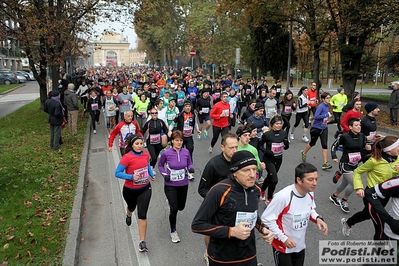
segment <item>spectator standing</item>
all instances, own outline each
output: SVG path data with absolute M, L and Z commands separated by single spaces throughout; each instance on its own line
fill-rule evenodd
M 388 101 L 388 106 L 390 109 L 390 121 L 391 125 L 397 125 L 398 114 L 399 102 L 399 92 L 398 87 L 399 89 L 399 84 L 395 84 L 393 88 L 393 90 L 390 96 L 389 103 Z
M 50 99 L 46 100 L 44 107 L 44 111 L 49 114 L 48 119 L 50 126 L 50 148 L 54 150 L 60 150 L 61 135 L 61 131 L 64 117 L 64 110 L 62 104 L 60 100 L 60 93 L 58 90 L 54 90 L 51 95 Z
M 69 83 L 67 89 L 64 93 L 64 104 L 66 105 L 68 112 L 68 121 L 69 129 L 72 134 L 76 136 L 77 134 L 77 123 L 79 108 L 78 99 L 76 94 L 74 90 L 75 86 L 73 83 Z

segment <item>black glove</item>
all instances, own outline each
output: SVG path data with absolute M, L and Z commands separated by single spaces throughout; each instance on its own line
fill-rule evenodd
M 194 173 L 195 172 L 194 168 L 191 168 L 187 171 L 190 173 Z
M 165 181 L 168 182 L 170 181 L 170 175 L 165 175 L 164 178 Z

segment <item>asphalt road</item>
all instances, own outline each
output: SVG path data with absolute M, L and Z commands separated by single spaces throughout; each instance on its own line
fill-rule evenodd
M 148 214 L 147 245 L 149 249 L 148 253 L 138 253 L 138 237 L 137 226 L 134 222 L 129 229 L 125 223 L 125 204 L 121 195 L 122 181 L 115 178 L 114 173 L 116 165 L 119 161 L 119 154 L 115 147 L 112 153 L 105 152 L 107 135 L 103 123 L 101 123 L 96 135 L 92 135 L 90 153 L 87 188 L 85 199 L 85 212 L 82 222 L 82 238 L 79 254 L 79 265 L 85 266 L 98 265 L 137 265 L 141 266 L 154 265 L 203 265 L 203 256 L 205 249 L 202 236 L 191 232 L 190 227 L 193 218 L 202 201 L 197 191 L 200 176 L 204 167 L 208 160 L 220 152 L 220 148 L 216 145 L 212 156 L 208 152 L 210 139 L 195 140 L 194 160 L 195 170 L 195 180 L 189 184 L 188 200 L 185 210 L 179 213 L 177 227 L 182 242 L 176 244 L 172 243 L 169 236 L 168 208 L 163 190 L 162 178 L 158 176 L 156 181 L 152 182 L 152 197 Z M 372 239 L 373 229 L 371 222 L 367 221 L 354 227 L 351 236 L 347 238 L 342 235 L 340 221 L 341 217 L 349 217 L 363 207 L 361 200 L 353 193 L 349 200 L 350 214 L 345 214 L 327 199 L 335 187 L 331 180 L 334 173 L 338 166 L 333 162 L 334 169 L 322 171 L 321 148 L 319 142 L 308 154 L 308 162 L 313 163 L 319 170 L 319 179 L 318 186 L 315 192 L 317 211 L 323 216 L 329 227 L 329 235 L 325 236 L 318 230 L 315 224 L 309 224 L 307 231 L 306 265 L 318 265 L 319 253 L 319 240 L 357 240 Z M 294 167 L 301 162 L 300 151 L 306 146 L 300 139 L 303 130 L 298 128 L 295 133 L 296 139 L 291 142 L 290 149 L 284 152 L 284 160 L 279 175 L 279 183 L 277 187 L 277 191 L 294 182 Z M 264 265 L 274 265 L 271 247 L 262 241 L 261 236 L 257 234 L 258 261 Z M 336 125 L 330 125 L 329 146 L 336 128 Z M 259 211 L 260 215 L 266 207 L 264 203 L 260 202 Z
M 220 152 L 220 148 L 216 145 L 212 156 L 208 152 L 210 139 L 195 140 L 194 160 L 195 170 L 195 180 L 190 182 L 187 203 L 185 210 L 179 213 L 177 227 L 181 242 L 176 244 L 171 242 L 169 235 L 168 208 L 163 190 L 162 178 L 158 176 L 156 181 L 152 182 L 152 197 L 148 214 L 147 244 L 149 249 L 148 253 L 138 253 L 138 232 L 135 218 L 130 228 L 125 225 L 125 205 L 121 193 L 123 182 L 114 177 L 115 168 L 119 160 L 119 155 L 115 145 L 112 154 L 106 151 L 107 134 L 102 120 L 97 130 L 97 135 L 91 135 L 86 184 L 87 188 L 84 198 L 84 211 L 81 228 L 73 228 L 69 230 L 81 230 L 79 254 L 79 265 L 118 265 L 122 266 L 129 265 L 149 266 L 154 265 L 178 266 L 193 265 L 204 265 L 203 256 L 205 249 L 202 236 L 191 232 L 190 227 L 193 218 L 202 201 L 197 191 L 200 176 L 204 167 L 208 160 Z M 308 154 L 308 162 L 315 164 L 319 170 L 319 182 L 315 194 L 317 210 L 323 216 L 329 227 L 329 236 L 323 236 L 314 223 L 308 226 L 306 241 L 307 245 L 305 265 L 318 265 L 319 247 L 319 240 L 368 240 L 373 238 L 373 228 L 371 222 L 367 221 L 355 226 L 350 237 L 344 237 L 341 233 L 340 217 L 348 217 L 362 209 L 363 205 L 360 199 L 353 193 L 349 200 L 350 214 L 345 214 L 327 199 L 335 187 L 331 180 L 332 175 L 338 167 L 333 163 L 334 168 L 326 171 L 321 170 L 322 161 L 320 144 L 318 143 Z M 294 167 L 301 162 L 300 151 L 306 146 L 300 139 L 303 131 L 299 127 L 295 133 L 296 139 L 291 142 L 290 149 L 284 152 L 283 164 L 280 170 L 277 191 L 294 182 Z M 39 97 L 39 90 L 36 82 L 32 82 L 6 95 L 0 95 L 0 116 L 4 116 Z M 264 265 L 274 265 L 271 247 L 262 241 L 260 234 L 257 234 L 258 261 Z M 336 129 L 336 125 L 329 125 L 329 146 Z M 381 89 L 364 89 L 364 94 L 381 93 Z M 260 215 L 266 207 L 264 203 L 260 202 L 259 211 Z M 386 90 L 387 95 L 391 92 Z

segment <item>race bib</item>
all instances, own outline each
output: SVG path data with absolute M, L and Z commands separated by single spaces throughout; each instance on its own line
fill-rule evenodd
M 338 105 L 339 108 L 343 108 L 344 107 L 344 103 L 342 102 L 341 101 Z
M 184 180 L 185 176 L 185 169 L 178 170 L 170 169 L 170 180 L 173 181 L 179 181 Z
M 304 230 L 307 228 L 309 219 L 309 213 L 304 213 L 302 214 L 294 214 L 293 217 L 293 229 L 296 230 Z
M 272 143 L 271 146 L 271 150 L 274 154 L 275 156 L 280 155 L 282 154 L 284 147 L 284 143 L 282 142 L 280 143 Z
M 122 105 L 128 105 L 129 103 L 129 101 L 127 100 L 122 100 Z
M 96 103 L 92 104 L 91 103 L 91 108 L 93 111 L 98 110 L 98 104 Z
M 311 104 L 315 104 L 316 102 L 316 98 L 312 97 L 314 98 L 310 98 L 310 102 Z
M 285 106 L 284 108 L 284 112 L 287 114 L 291 113 L 292 109 L 292 107 L 290 106 Z
M 193 128 L 192 127 L 188 125 L 184 125 L 183 130 L 183 134 L 186 138 L 187 137 L 191 136 Z
M 157 94 L 155 93 L 151 93 L 151 98 L 156 98 L 157 96 Z
M 195 98 L 196 96 L 197 95 L 193 92 L 191 92 L 190 95 L 191 98 Z
M 322 125 L 325 126 L 327 125 L 328 121 L 328 119 L 330 118 L 327 117 L 323 118 Z
M 141 111 L 138 113 L 142 116 L 145 116 L 146 115 L 146 111 Z
M 257 210 L 253 212 L 239 212 L 239 211 L 236 213 L 235 226 L 242 222 L 246 222 L 250 223 L 249 227 L 251 230 L 255 227 L 258 214 L 257 215 Z
M 179 105 L 183 104 L 184 100 L 185 99 L 178 99 L 177 101 L 178 105 Z
M 353 164 L 357 164 L 361 159 L 361 155 L 360 152 L 355 152 L 353 153 L 348 153 L 349 161 L 349 162 Z
M 138 174 L 140 175 L 139 179 L 135 180 L 133 180 L 134 184 L 138 185 L 141 184 L 145 184 L 147 182 L 148 178 L 148 169 L 147 167 L 143 167 L 145 168 L 138 169 L 134 171 L 134 175 Z
M 276 88 L 276 92 L 279 93 L 281 92 L 281 88 Z
M 209 107 L 203 107 L 201 110 L 203 114 L 205 114 L 209 113 Z
M 168 114 L 167 116 L 167 120 L 171 121 L 175 119 L 176 115 L 177 114 Z
M 161 139 L 161 138 L 160 134 L 150 134 L 150 143 L 153 144 L 159 144 Z
M 229 116 L 229 109 L 226 109 L 222 111 L 223 116 Z
M 252 91 L 250 89 L 246 89 L 246 94 L 248 94 Z
M 267 108 L 267 118 L 271 118 L 275 113 L 276 115 L 276 109 L 274 108 Z
M 214 94 L 216 98 L 220 98 L 220 94 L 221 93 L 217 92 Z

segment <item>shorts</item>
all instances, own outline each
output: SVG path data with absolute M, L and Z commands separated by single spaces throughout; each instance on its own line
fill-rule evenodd
M 209 121 L 210 119 L 210 117 L 208 113 L 206 116 L 204 116 L 198 115 L 199 124 L 200 122 L 201 124 L 205 121 Z

